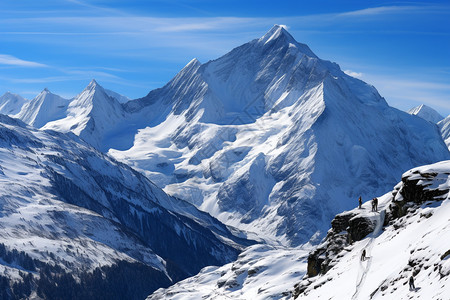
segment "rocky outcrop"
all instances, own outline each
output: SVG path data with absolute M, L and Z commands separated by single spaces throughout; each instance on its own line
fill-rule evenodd
M 375 228 L 375 223 L 370 219 L 365 216 L 358 215 L 350 219 L 349 224 L 348 230 L 349 240 L 351 242 L 362 240 L 364 238 L 369 234 L 372 233 Z
M 448 198 L 449 191 L 449 171 L 448 162 L 444 161 L 433 165 L 416 168 L 403 174 L 401 182 L 395 186 L 391 194 L 384 198 L 382 217 L 376 222 L 373 214 L 367 213 L 367 209 L 357 209 L 337 215 L 331 223 L 332 227 L 323 242 L 313 251 L 308 256 L 307 274 L 302 281 L 295 285 L 293 294 L 294 299 L 303 294 L 320 287 L 325 281 L 316 279 L 321 275 L 325 274 L 338 263 L 340 258 L 344 255 L 346 250 L 351 251 L 350 245 L 354 242 L 361 240 L 374 231 L 378 222 L 383 222 L 383 226 L 392 226 L 394 231 L 407 226 L 409 219 L 415 216 L 424 219 L 432 217 L 433 213 L 429 211 L 418 214 L 419 209 L 425 207 L 435 201 L 441 201 Z M 429 267 L 423 259 L 411 259 L 405 268 L 405 272 L 418 272 L 423 268 Z M 449 270 L 435 262 L 434 268 L 438 269 L 441 278 L 450 274 Z M 450 250 L 443 252 L 439 260 L 445 260 L 450 254 Z M 379 286 L 382 291 L 383 286 Z
M 320 275 L 326 274 L 336 263 L 342 255 L 342 251 L 349 245 L 364 238 L 374 230 L 375 226 L 374 222 L 365 214 L 366 210 L 354 210 L 349 212 L 345 212 L 337 215 L 331 222 L 332 227 L 328 232 L 326 237 L 322 243 L 312 252 L 308 255 L 307 274 L 303 280 L 295 286 L 294 297 L 296 297 L 304 291 L 313 281 L 311 278 Z
M 408 211 L 408 208 L 412 208 L 418 205 L 420 205 L 428 201 L 438 201 L 446 199 L 449 192 L 448 188 L 442 188 L 438 185 L 447 179 L 449 173 L 440 173 L 433 171 L 426 172 L 422 169 L 414 169 L 403 174 L 401 183 L 397 185 L 392 193 L 394 197 L 394 200 L 390 208 L 392 218 L 395 219 L 406 215 Z

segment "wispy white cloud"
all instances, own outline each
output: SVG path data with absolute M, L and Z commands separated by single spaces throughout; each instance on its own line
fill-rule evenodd
M 379 15 L 392 14 L 405 13 L 409 13 L 413 11 L 422 11 L 427 8 L 423 6 L 380 6 L 382 7 L 378 7 L 368 8 L 340 13 L 336 15 L 341 16 L 347 17 L 356 16 L 368 16 Z
M 147 22 L 151 23 L 155 25 L 154 30 L 158 32 L 175 32 L 198 31 L 204 31 L 219 30 L 232 27 L 238 27 L 244 25 L 248 25 L 256 22 L 260 19 L 254 18 L 223 17 L 215 17 L 213 18 L 147 18 L 142 20 L 143 22 Z
M 91 34 L 95 35 L 99 34 L 138 35 L 147 37 L 158 33 L 177 33 L 190 32 L 195 33 L 211 31 L 228 31 L 239 28 L 244 32 L 254 31 L 258 29 L 265 28 L 270 24 L 287 24 L 291 27 L 314 28 L 318 29 L 335 23 L 340 24 L 357 20 L 365 16 L 381 16 L 415 12 L 419 14 L 429 12 L 430 10 L 450 13 L 449 9 L 433 6 L 420 6 L 384 6 L 344 12 L 334 13 L 305 15 L 286 17 L 267 17 L 263 18 L 251 17 L 159 17 L 131 14 L 126 14 L 122 11 L 108 8 L 98 9 L 98 15 L 67 15 L 62 14 L 57 17 L 53 15 L 45 17 L 15 17 L 1 19 L 0 24 L 4 24 L 3 33 L 18 34 L 44 34 L 48 35 L 53 34 L 70 35 Z M 72 0 L 67 1 L 82 6 L 90 7 L 93 5 L 84 1 Z M 10 27 L 16 30 L 6 30 Z
M 403 78 L 379 75 L 374 76 L 367 74 L 364 75 L 364 80 L 374 85 L 379 91 L 382 96 L 386 97 L 389 104 L 403 110 L 407 110 L 420 104 L 425 104 L 435 109 L 443 115 L 447 115 L 450 111 L 450 84 L 437 82 L 433 82 L 417 79 Z
M 351 70 L 346 70 L 343 72 L 350 76 L 360 79 L 363 77 L 363 73 L 357 72 L 355 72 Z
M 47 67 L 47 65 L 36 62 L 24 60 L 13 56 L 4 54 L 0 54 L 0 64 L 3 65 L 13 66 L 24 67 Z

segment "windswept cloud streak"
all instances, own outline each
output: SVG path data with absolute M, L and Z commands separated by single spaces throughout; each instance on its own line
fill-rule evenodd
M 379 75 L 373 76 L 367 74 L 363 75 L 363 79 L 372 84 L 378 89 L 381 94 L 385 96 L 389 103 L 405 111 L 420 104 L 425 104 L 440 111 L 446 112 L 450 111 L 450 84 L 426 81 L 415 79 L 402 79 Z
M 346 12 L 337 14 L 339 16 L 349 17 L 354 16 L 372 16 L 376 15 L 397 14 L 404 13 L 419 12 L 423 12 L 424 8 L 423 6 L 383 6 L 379 7 L 367 8 L 364 9 Z
M 33 67 L 31 68 L 40 67 L 47 67 L 47 65 L 31 61 L 23 60 L 13 56 L 4 54 L 0 54 L 0 65 L 16 66 L 21 67 Z
M 344 74 L 345 73 L 350 76 L 360 79 L 363 77 L 363 73 L 351 71 L 352 70 L 344 70 Z

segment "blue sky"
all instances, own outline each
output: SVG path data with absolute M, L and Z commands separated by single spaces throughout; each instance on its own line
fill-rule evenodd
M 284 24 L 297 41 L 307 44 L 320 58 L 337 62 L 342 69 L 375 86 L 390 105 L 404 110 L 423 103 L 433 107 L 446 117 L 450 112 L 450 1 L 419 2 L 413 1 L 276 1 L 196 0 L 192 1 L 112 0 L 32 0 L 12 1 L 0 1 L 0 94 L 10 91 L 31 99 L 47 86 L 54 93 L 67 97 L 74 97 L 94 78 L 103 86 L 132 98 L 142 97 L 150 91 L 163 85 L 194 57 L 203 62 L 217 58 L 235 47 L 261 36 L 275 24 Z

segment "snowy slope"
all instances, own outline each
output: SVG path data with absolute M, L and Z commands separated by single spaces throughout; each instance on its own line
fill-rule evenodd
M 152 180 L 170 194 L 193 203 L 228 224 L 253 233 L 269 241 L 286 245 L 299 245 L 312 239 L 318 241 L 325 233 L 331 220 L 335 214 L 353 206 L 358 196 L 368 197 L 374 194 L 383 194 L 392 186 L 404 171 L 414 166 L 450 158 L 449 153 L 434 125 L 388 106 L 375 88 L 342 72 L 337 64 L 319 59 L 306 45 L 299 43 L 281 26 L 274 26 L 266 35 L 241 46 L 216 60 L 201 64 L 196 60 L 192 61 L 164 87 L 153 91 L 146 97 L 124 104 L 125 111 L 139 121 L 147 117 L 148 127 L 138 129 L 132 148 L 122 151 L 112 149 L 108 152 L 116 158 L 141 170 Z
M 442 137 L 444 140 L 448 148 L 450 149 L 450 115 L 438 123 L 438 126 L 441 132 Z
M 295 296 L 299 299 L 448 299 L 450 295 L 449 281 L 450 277 L 450 224 L 448 218 L 450 211 L 450 160 L 434 164 L 415 168 L 403 174 L 402 180 L 391 192 L 379 197 L 378 212 L 371 212 L 371 202 L 366 200 L 361 209 L 357 208 L 337 215 L 325 241 L 311 251 L 309 257 L 306 253 L 311 247 L 292 248 L 272 247 L 265 245 L 258 245 L 247 248 L 233 263 L 220 267 L 207 267 L 197 275 L 180 282 L 168 288 L 155 291 L 148 299 L 291 299 Z M 415 279 L 416 291 L 410 291 L 407 282 L 412 274 Z M 327 271 L 323 274 L 312 274 L 315 269 Z M 366 259 L 361 261 L 362 249 L 366 249 Z M 306 273 L 310 274 L 300 282 Z
M 154 284 L 173 281 L 195 274 L 204 266 L 225 264 L 235 259 L 243 245 L 248 246 L 250 242 L 236 238 L 221 223 L 187 203 L 168 196 L 141 174 L 101 153 L 74 137 L 52 131 L 40 131 L 27 126 L 18 120 L 0 115 L 0 228 L 0 241 L 9 249 L 23 251 L 38 261 L 55 264 L 70 273 L 92 270 L 100 266 L 114 265 L 121 261 L 131 263 L 136 262 L 155 270 Z M 1 268 L 10 270 L 6 274 L 17 274 L 23 267 L 5 264 L 0 260 Z
M 448 299 L 450 295 L 450 244 L 450 223 L 448 219 L 450 212 L 450 200 L 449 196 L 450 184 L 450 160 L 416 168 L 405 173 L 393 192 L 380 197 L 379 212 L 370 212 L 370 203 L 364 204 L 362 210 L 356 209 L 346 214 L 356 214 L 353 219 L 361 217 L 373 222 L 373 233 L 362 239 L 346 246 L 341 252 L 336 252 L 330 268 L 325 274 L 305 279 L 299 287 L 301 291 L 299 299 Z M 408 284 L 409 276 L 414 276 L 416 290 L 410 290 Z M 365 261 L 360 259 L 363 249 L 367 252 Z M 336 239 L 336 235 L 327 240 Z
M 96 148 L 101 148 L 106 133 L 124 118 L 122 107 L 118 101 L 114 98 L 109 96 L 103 88 L 93 79 L 88 86 L 78 95 L 71 101 L 65 113 L 65 117 L 48 123 L 42 129 L 50 129 L 62 132 L 72 132 L 86 141 Z
M 20 111 L 20 112 L 13 116 L 34 127 L 39 128 L 43 126 L 48 122 L 64 118 L 70 100 L 61 97 L 52 93 L 48 89 L 44 89 L 41 93 L 29 102 L 24 105 Z
M 206 299 L 210 300 L 221 299 L 248 299 L 257 300 L 286 298 L 291 295 L 293 286 L 306 272 L 307 249 L 276 247 L 265 245 L 256 245 L 248 248 L 240 254 L 237 260 L 221 267 L 206 267 L 197 275 L 175 284 L 167 289 L 159 289 L 147 298 L 147 300 L 178 299 L 189 300 Z
M 11 92 L 6 92 L 5 94 L 0 97 L 0 112 L 1 114 L 12 115 L 17 114 L 21 109 L 24 104 L 28 101 L 19 95 L 10 93 Z
M 430 122 L 435 124 L 444 119 L 439 113 L 430 107 L 427 106 L 423 104 L 413 108 L 408 111 L 409 114 L 418 116 Z

